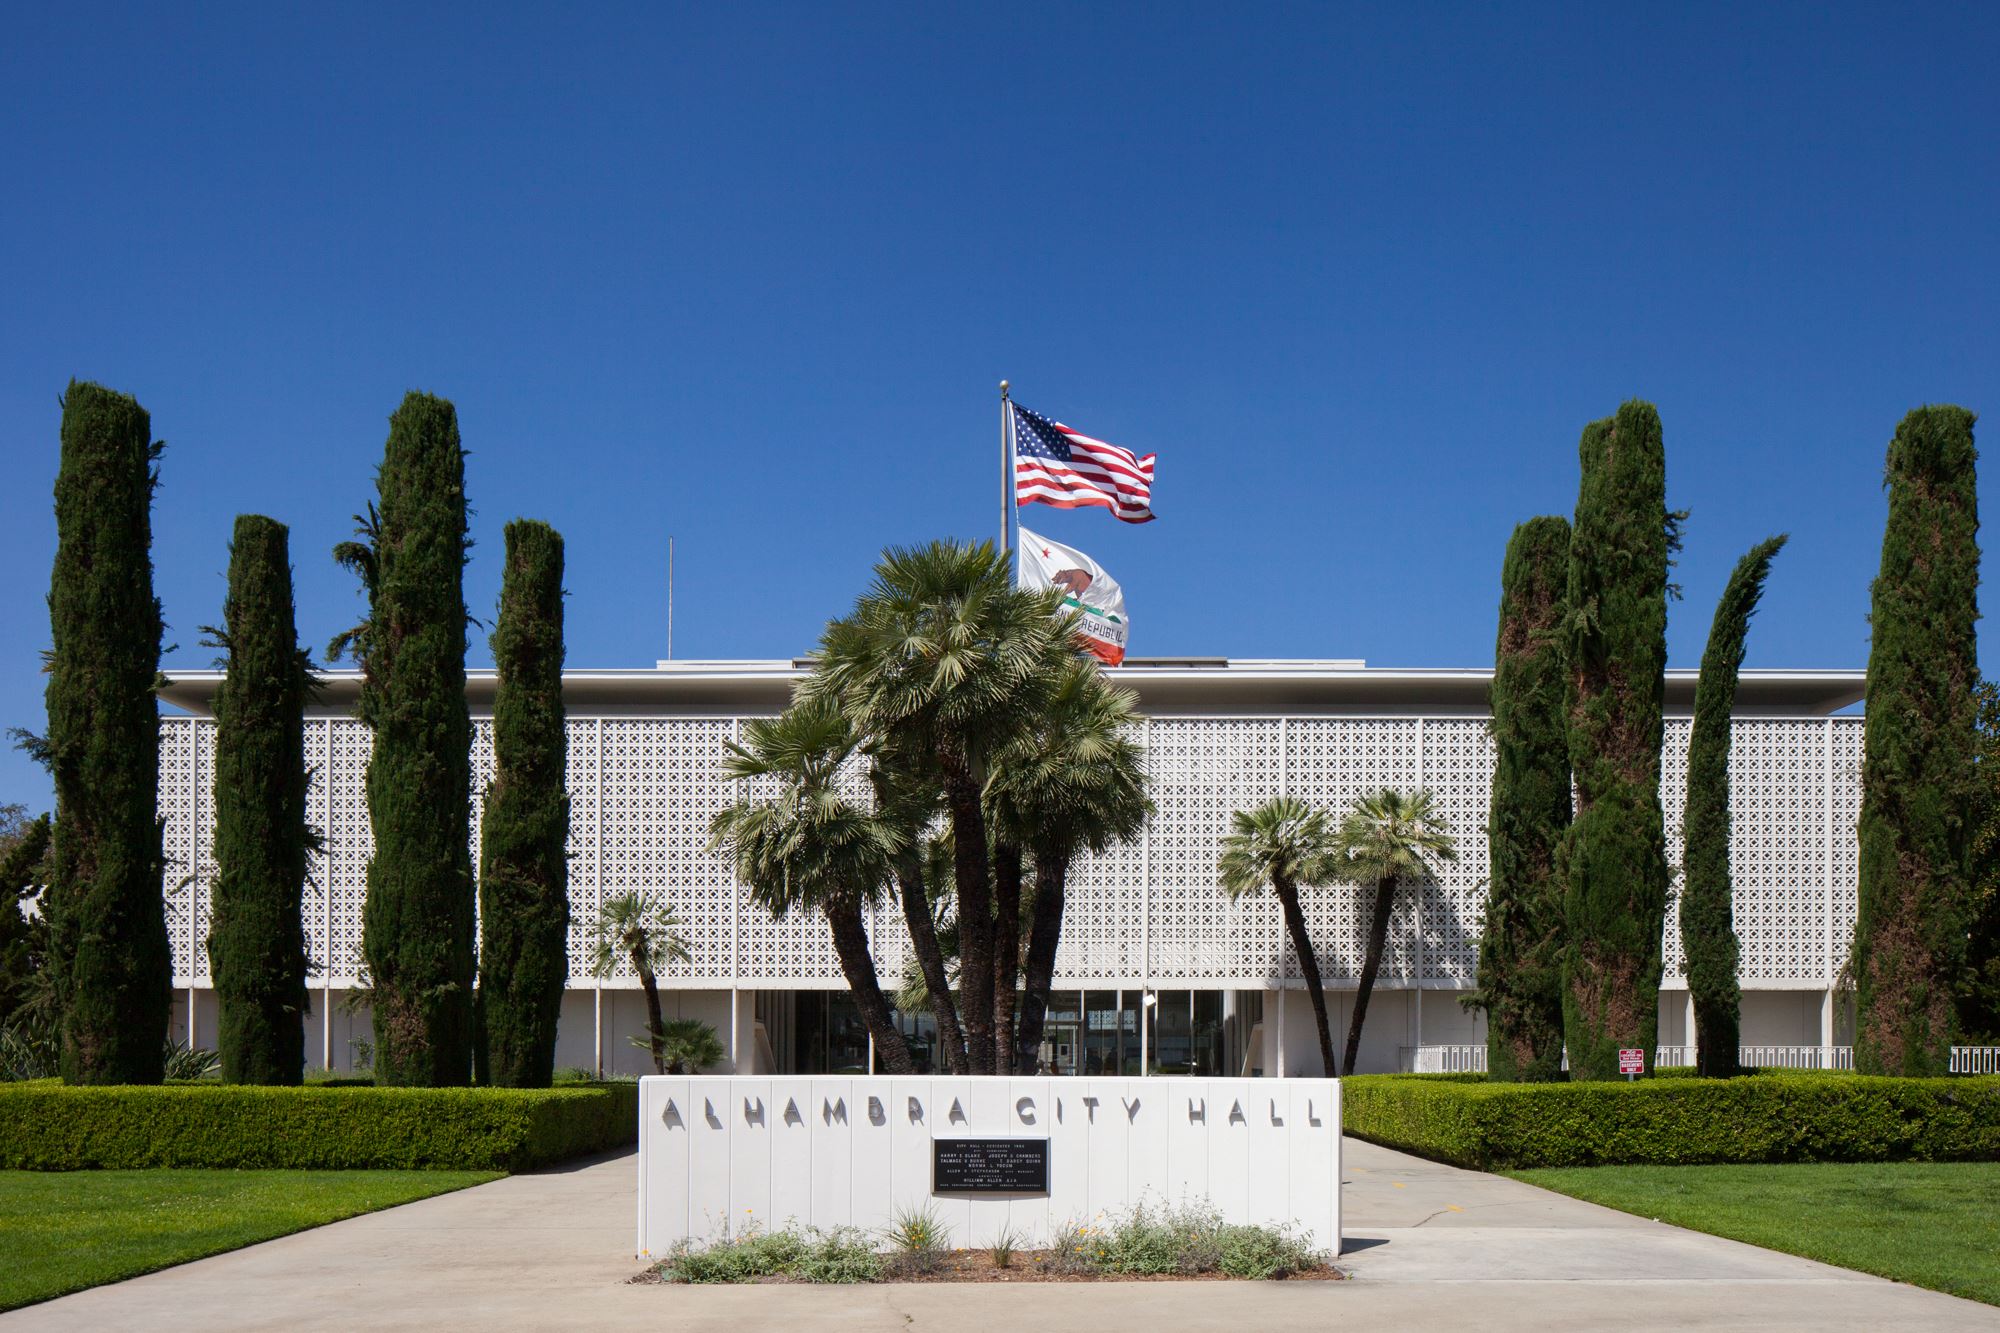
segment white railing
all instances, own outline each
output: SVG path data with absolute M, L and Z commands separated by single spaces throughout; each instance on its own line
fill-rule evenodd
M 1401 1067 L 1405 1072 L 1424 1073 L 1484 1073 L 1487 1068 L 1487 1051 L 1483 1045 L 1451 1044 L 1400 1048 Z
M 1852 1046 L 1827 1046 L 1745 1045 L 1739 1047 L 1739 1064 L 1746 1067 L 1815 1070 L 1851 1071 L 1854 1067 Z
M 1781 1045 L 1740 1045 L 1738 1062 L 1747 1068 L 1852 1071 L 1854 1066 L 1853 1046 Z M 1484 1045 L 1442 1044 L 1400 1048 L 1400 1066 L 1405 1072 L 1426 1073 L 1487 1072 L 1487 1053 Z M 1951 1049 L 1949 1073 L 1969 1075 L 2000 1075 L 2000 1046 L 1956 1046 Z M 1692 1067 L 1697 1053 L 1694 1046 L 1661 1044 L 1656 1050 L 1654 1068 Z
M 1989 1075 L 2000 1074 L 2000 1046 L 1988 1046 L 1980 1047 L 1958 1046 L 1952 1048 L 1949 1069 L 1952 1074 L 1978 1074 Z

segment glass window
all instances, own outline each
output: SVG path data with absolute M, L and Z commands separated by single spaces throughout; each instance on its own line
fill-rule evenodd
M 850 994 L 844 991 L 802 991 L 798 993 L 796 1019 L 797 1071 L 802 1074 L 861 1074 L 867 1072 L 868 1034 Z
M 1076 991 L 1055 990 L 1051 992 L 1038 1063 L 1040 1070 L 1059 1075 L 1075 1075 L 1081 1072 L 1083 1037 L 1083 994 Z
M 897 1010 L 892 1014 L 896 1027 L 902 1033 L 912 1059 L 915 1071 L 919 1073 L 945 1073 L 950 1072 L 941 1060 L 934 1014 L 927 1010 L 915 1014 Z
M 1226 1043 L 1225 992 L 1199 990 L 1191 992 L 1190 1075 L 1227 1076 L 1238 1072 L 1228 1067 Z
M 1087 991 L 1084 996 L 1084 1026 L 1080 1067 L 1076 1072 L 1086 1075 L 1117 1075 L 1121 1070 L 1121 1027 L 1124 1014 L 1119 1005 L 1119 991 Z
M 1152 1072 L 1172 1075 L 1196 1073 L 1193 1046 L 1192 1019 L 1193 991 L 1160 991 L 1154 993 L 1154 1003 L 1147 1007 L 1151 1021 L 1149 1031 L 1149 1050 Z

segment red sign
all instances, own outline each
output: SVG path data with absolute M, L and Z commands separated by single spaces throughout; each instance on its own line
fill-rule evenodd
M 1644 1048 L 1620 1048 L 1619 1053 L 1619 1073 L 1628 1075 L 1644 1073 Z

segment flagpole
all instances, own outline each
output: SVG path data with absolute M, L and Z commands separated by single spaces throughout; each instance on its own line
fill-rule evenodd
M 1000 409 L 1002 488 L 1000 551 L 1003 556 L 1009 552 L 1011 513 L 1013 502 L 1014 451 L 1008 381 L 1000 381 Z

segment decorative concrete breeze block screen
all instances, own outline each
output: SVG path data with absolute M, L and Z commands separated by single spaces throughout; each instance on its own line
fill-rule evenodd
M 1232 904 L 1216 887 L 1216 859 L 1233 810 L 1292 792 L 1340 814 L 1359 794 L 1387 785 L 1433 790 L 1459 842 L 1459 860 L 1399 899 L 1383 982 L 1460 990 L 1472 986 L 1488 868 L 1485 827 L 1494 757 L 1483 718 L 1156 718 L 1140 725 L 1157 813 L 1140 840 L 1077 864 L 1072 873 L 1058 985 L 1257 987 L 1301 976 L 1274 903 L 1267 894 Z M 639 889 L 663 895 L 692 942 L 693 960 L 668 974 L 673 985 L 832 988 L 843 983 L 822 921 L 809 915 L 777 921 L 755 904 L 707 844 L 710 818 L 742 793 L 719 769 L 739 724 L 730 718 L 570 718 L 571 984 L 589 985 L 593 923 L 605 898 Z M 1742 978 L 1752 988 L 1824 988 L 1844 959 L 1854 920 L 1862 721 L 1857 717 L 1737 720 L 1731 762 L 1736 923 L 1743 943 Z M 309 815 L 327 845 L 310 863 L 305 912 L 316 985 L 357 985 L 366 869 L 371 850 L 364 783 L 371 738 L 356 719 L 308 721 Z M 160 805 L 168 864 L 166 904 L 178 986 L 208 986 L 207 936 L 213 867 L 214 721 L 200 717 L 162 720 Z M 1327 980 L 1337 987 L 1358 975 L 1362 949 L 1362 893 L 1339 885 L 1305 890 L 1302 901 Z M 1667 720 L 1662 782 L 1670 860 L 1679 863 L 1689 721 Z M 884 980 L 900 976 L 906 950 L 900 909 L 885 904 L 871 925 Z M 473 793 L 482 791 L 492 772 L 491 719 L 475 722 Z M 1667 985 L 1682 985 L 1677 913 L 1670 909 L 1666 933 Z M 472 847 L 477 864 L 480 801 L 473 800 Z M 621 970 L 607 985 L 636 984 Z

